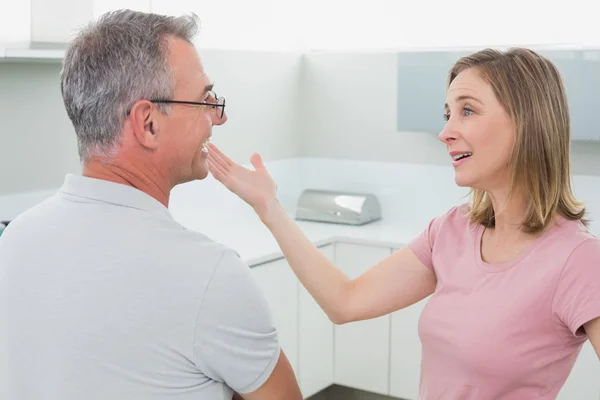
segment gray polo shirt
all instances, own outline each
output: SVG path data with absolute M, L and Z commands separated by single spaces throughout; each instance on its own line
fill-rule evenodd
M 0 239 L 0 399 L 42 399 L 46 400 L 95 399 L 134 399 L 230 400 L 233 390 L 244 393 L 256 390 L 266 381 L 278 360 L 280 349 L 276 331 L 266 300 L 248 268 L 233 251 L 200 233 L 189 231 L 173 220 L 167 208 L 150 196 L 130 186 L 69 174 L 57 194 L 19 216 L 7 228 Z

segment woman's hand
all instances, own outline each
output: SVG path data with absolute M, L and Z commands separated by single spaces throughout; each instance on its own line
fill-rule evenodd
M 209 170 L 213 176 L 232 192 L 251 206 L 257 213 L 261 219 L 272 205 L 277 203 L 276 195 L 277 187 L 264 165 L 260 156 L 256 153 L 251 156 L 251 163 L 256 170 L 253 171 L 235 163 L 219 150 L 215 144 L 208 143 L 208 160 Z

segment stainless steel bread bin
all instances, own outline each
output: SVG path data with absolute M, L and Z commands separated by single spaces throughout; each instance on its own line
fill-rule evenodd
M 361 225 L 381 219 L 381 214 L 379 202 L 375 196 L 371 194 L 307 189 L 302 193 L 297 202 L 296 219 L 299 220 L 335 223 L 351 225 Z

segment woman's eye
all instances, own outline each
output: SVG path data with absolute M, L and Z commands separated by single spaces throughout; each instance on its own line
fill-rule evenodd
M 448 121 L 450 117 L 449 113 L 445 113 L 444 115 L 443 113 L 443 119 L 446 121 Z
M 465 107 L 463 110 L 464 110 L 465 117 L 466 116 L 468 116 L 472 114 L 474 112 L 470 109 Z

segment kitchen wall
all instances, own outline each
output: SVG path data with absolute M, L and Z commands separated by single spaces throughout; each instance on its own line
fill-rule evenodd
M 345 159 L 447 165 L 449 161 L 445 148 L 438 140 L 436 134 L 397 131 L 397 56 L 396 52 L 376 51 L 368 52 L 332 51 L 308 53 L 305 57 L 303 102 L 301 107 L 300 155 L 305 156 Z M 600 175 L 600 141 L 590 142 L 573 141 L 572 146 L 573 173 Z
M 396 73 L 397 56 L 395 52 L 378 51 L 366 52 L 313 52 L 303 55 L 292 52 L 279 52 L 205 49 L 200 53 L 219 94 L 226 97 L 229 120 L 224 126 L 215 128 L 213 140 L 236 161 L 246 163 L 253 152 L 258 151 L 268 161 L 300 156 L 385 162 L 397 162 L 448 166 L 447 154 L 435 134 L 396 131 L 397 82 Z M 59 86 L 60 65 L 56 63 L 0 63 L 0 159 L 0 194 L 42 190 L 59 187 L 66 172 L 76 172 L 80 170 L 74 133 L 63 107 Z M 574 142 L 572 153 L 573 173 L 600 175 L 600 142 Z
M 62 103 L 58 80 L 59 64 L 6 64 L 0 63 L 0 146 L 2 150 L 0 158 L 0 193 L 7 193 L 41 189 L 58 186 L 65 172 L 75 172 L 79 168 L 75 137 Z
M 299 53 L 287 52 L 263 52 L 224 50 L 202 50 L 201 54 L 206 69 L 214 83 L 216 92 L 227 99 L 228 122 L 223 126 L 214 128 L 214 141 L 235 160 L 246 163 L 254 151 L 258 151 L 267 161 L 297 156 L 297 112 L 299 97 L 302 57 Z M 65 172 L 80 172 L 75 133 L 63 107 L 59 83 L 60 63 L 0 63 L 0 194 L 34 191 L 59 187 L 62 183 Z

